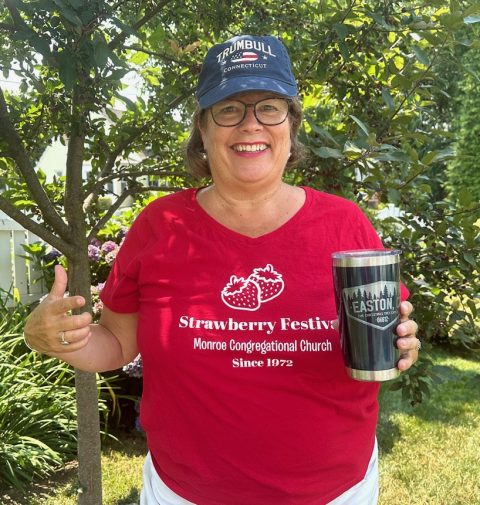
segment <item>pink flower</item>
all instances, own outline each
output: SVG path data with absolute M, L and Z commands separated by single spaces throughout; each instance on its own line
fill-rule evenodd
M 103 309 L 103 302 L 101 301 L 97 301 L 99 302 L 94 303 L 92 309 L 93 313 L 96 315 L 102 314 L 101 313 Z
M 118 245 L 114 242 L 110 240 L 106 242 L 101 246 L 101 251 L 105 254 L 107 254 L 117 249 L 118 249 Z
M 105 260 L 108 265 L 111 265 L 114 261 L 116 257 L 118 250 L 114 250 L 105 255 Z

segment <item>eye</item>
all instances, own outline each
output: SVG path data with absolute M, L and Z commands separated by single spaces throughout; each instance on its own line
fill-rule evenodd
M 257 111 L 261 113 L 271 114 L 280 112 L 284 110 L 284 102 L 280 100 L 270 100 L 262 101 L 257 104 Z
M 217 106 L 214 111 L 215 114 L 226 115 L 239 114 L 237 113 L 242 112 L 243 108 L 242 104 L 233 102 L 222 102 L 217 105 Z
M 265 112 L 273 112 L 278 111 L 278 108 L 276 107 L 272 104 L 262 104 L 260 107 L 260 111 Z

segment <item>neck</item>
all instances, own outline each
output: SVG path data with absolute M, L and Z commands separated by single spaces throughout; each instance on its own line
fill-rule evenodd
M 249 188 L 245 190 L 238 190 L 233 193 L 230 191 L 225 191 L 219 186 L 214 184 L 204 190 L 211 193 L 210 198 L 215 201 L 217 205 L 235 211 L 235 209 L 242 210 L 254 209 L 258 212 L 258 209 L 266 206 L 275 205 L 282 200 L 283 195 L 287 192 L 290 187 L 281 180 L 276 185 L 266 189 L 257 189 L 253 191 Z
M 201 190 L 197 194 L 197 201 L 204 210 L 220 223 L 233 230 L 250 237 L 257 237 L 274 230 L 283 224 L 298 211 L 303 204 L 305 197 L 304 191 L 299 188 L 290 186 L 280 181 L 280 183 L 268 191 L 251 193 L 236 192 L 235 194 L 223 192 L 215 184 Z

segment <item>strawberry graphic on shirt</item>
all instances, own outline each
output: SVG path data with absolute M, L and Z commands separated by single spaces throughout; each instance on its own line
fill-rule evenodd
M 267 264 L 264 268 L 255 268 L 248 279 L 256 282 L 260 289 L 260 301 L 263 303 L 271 300 L 281 294 L 284 288 L 284 282 L 281 274 L 277 272 L 271 264 Z
M 260 306 L 260 288 L 254 280 L 239 277 L 232 275 L 229 282 L 222 290 L 221 295 L 223 302 L 228 306 L 235 309 L 253 311 L 257 310 Z
M 277 272 L 271 264 L 267 264 L 264 268 L 254 268 L 248 278 L 231 275 L 230 280 L 221 292 L 221 298 L 226 305 L 234 309 L 254 311 L 259 309 L 262 303 L 270 301 L 280 295 L 284 289 L 284 282 L 281 274 Z

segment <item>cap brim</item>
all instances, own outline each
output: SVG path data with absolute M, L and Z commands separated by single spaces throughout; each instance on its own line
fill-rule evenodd
M 237 77 L 230 79 L 226 79 L 217 86 L 207 92 L 200 97 L 197 97 L 199 105 L 203 109 L 209 108 L 216 103 L 238 93 L 253 91 L 270 91 L 277 94 L 288 97 L 292 97 L 297 96 L 298 92 L 297 87 L 287 83 L 278 80 L 256 76 L 252 77 Z

